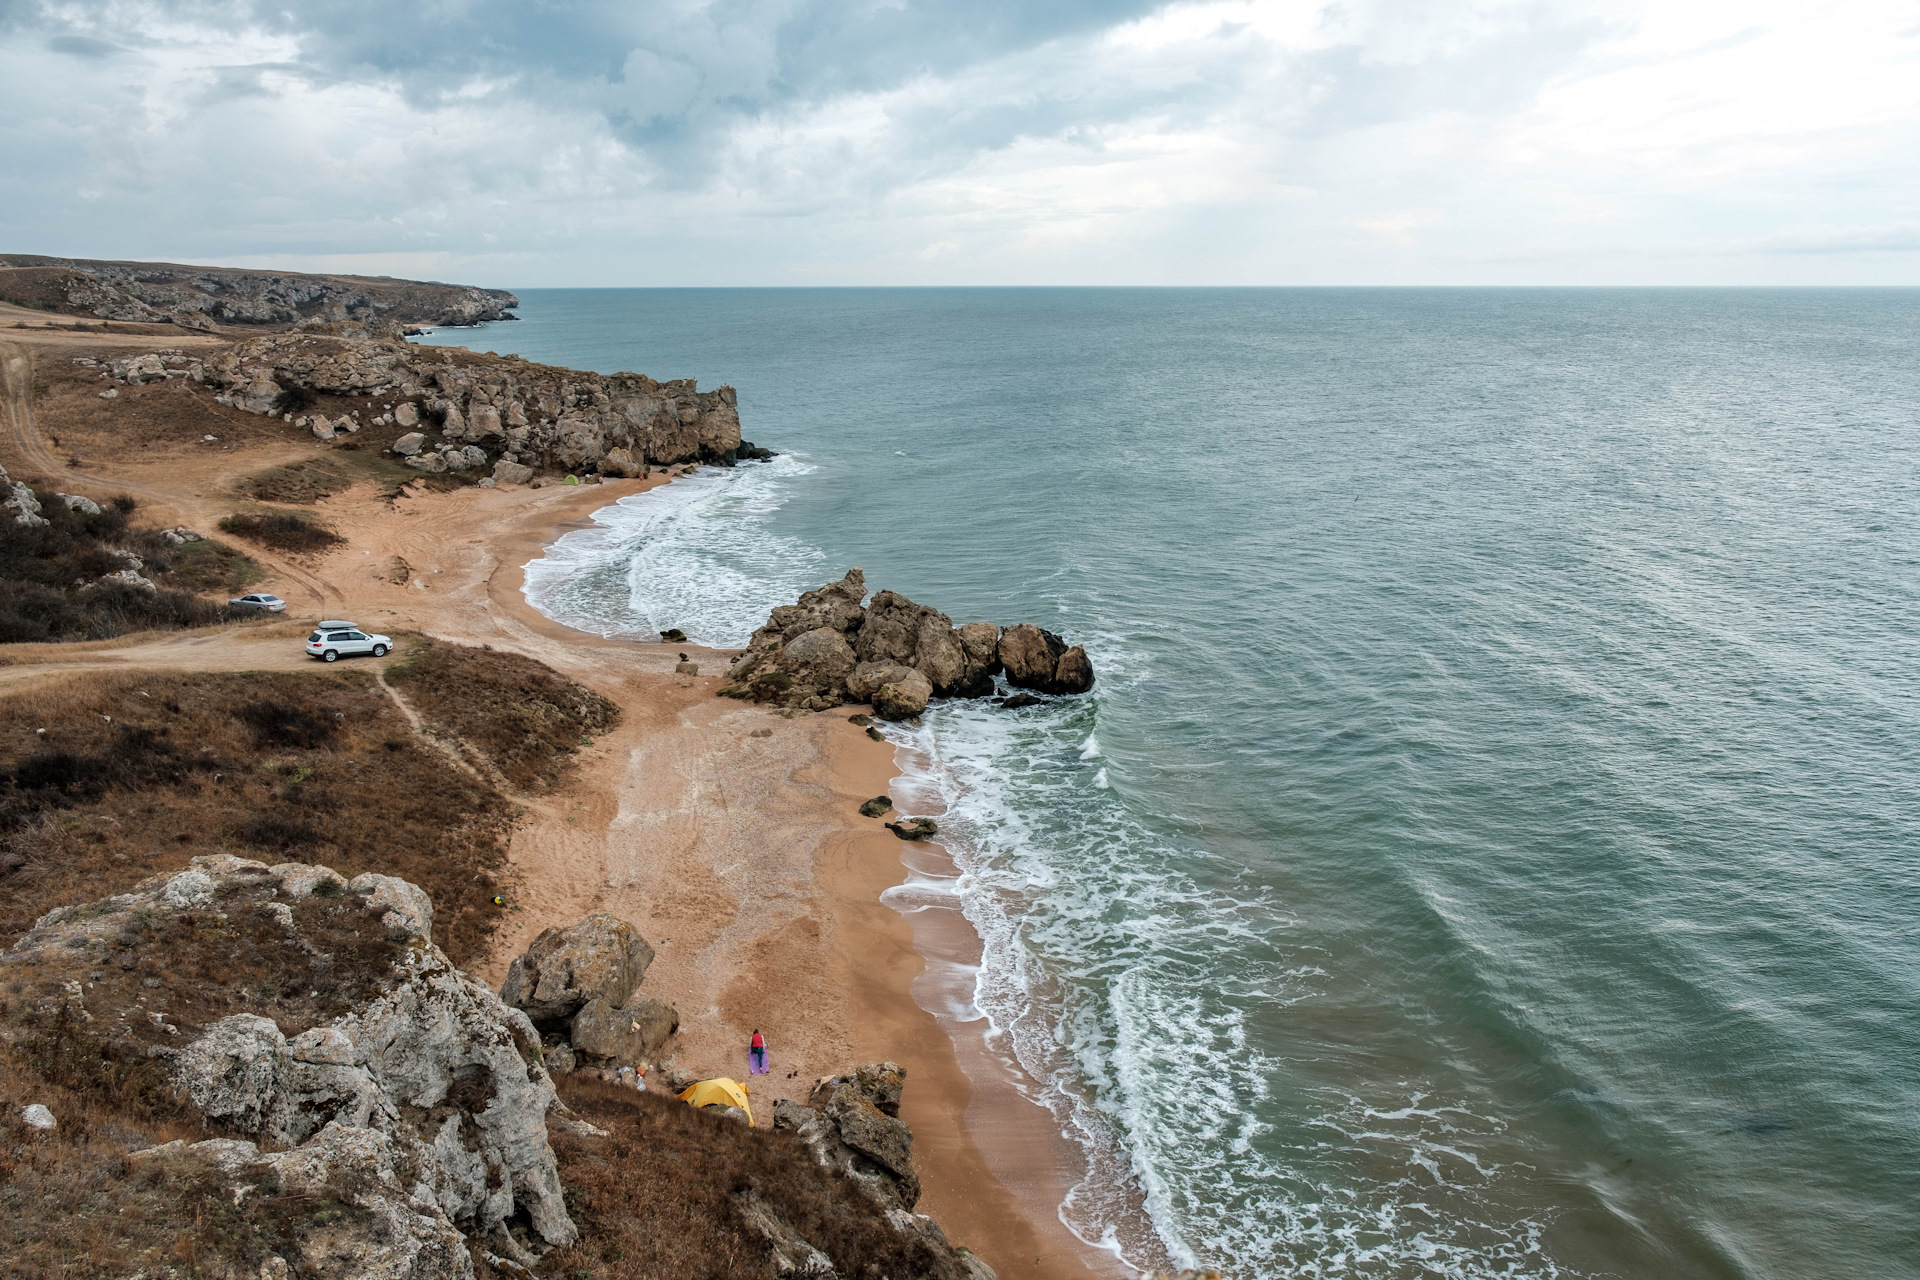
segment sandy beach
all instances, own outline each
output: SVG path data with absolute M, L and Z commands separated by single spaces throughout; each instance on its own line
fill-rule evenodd
M 847 721 L 854 708 L 793 716 L 714 697 L 729 655 L 695 646 L 608 640 L 564 628 L 529 607 L 522 594 L 524 566 L 595 510 L 668 481 L 661 476 L 593 485 L 410 490 L 390 503 L 369 484 L 329 497 L 312 509 L 348 541 L 324 557 L 293 559 L 248 548 L 270 575 L 259 586 L 289 601 L 285 621 L 82 646 L 18 646 L 4 672 L 10 681 L 57 669 L 302 667 L 297 635 L 317 616 L 346 616 L 385 632 L 409 631 L 526 654 L 617 701 L 624 715 L 615 730 L 581 750 L 574 782 L 550 795 L 527 796 L 509 853 L 515 874 L 509 920 L 481 977 L 497 986 L 507 963 L 541 930 L 601 909 L 632 921 L 658 952 L 643 990 L 677 1005 L 683 1023 L 671 1051 L 679 1067 L 746 1078 L 745 1043 L 756 1028 L 770 1041 L 772 1073 L 751 1079 L 756 1124 L 768 1125 L 776 1098 L 803 1100 L 818 1076 L 889 1058 L 909 1072 L 902 1116 L 911 1125 L 925 1193 L 919 1207 L 1008 1278 L 1127 1273 L 1078 1243 L 1054 1213 L 1077 1168 L 1044 1111 L 1020 1098 L 983 1052 L 964 1060 L 940 1022 L 914 999 L 925 965 L 915 930 L 965 959 L 965 922 L 907 918 L 880 897 L 907 877 L 903 854 L 940 860 L 938 849 L 905 844 L 856 809 L 897 777 L 894 749 Z M 141 523 L 209 528 L 230 507 L 233 478 L 318 451 L 289 439 L 232 450 L 163 449 L 60 471 L 69 491 L 103 497 L 130 491 L 142 500 Z M 33 472 L 52 460 L 16 396 L 7 465 Z M 674 672 L 682 653 L 700 665 L 699 676 Z

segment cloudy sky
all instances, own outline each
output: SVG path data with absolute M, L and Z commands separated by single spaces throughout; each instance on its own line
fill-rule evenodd
M 504 285 L 973 284 L 1920 283 L 1920 2 L 1747 0 L 1294 0 L 1157 4 L 1109 0 L 128 0 L 0 0 L 0 250 L 371 271 Z

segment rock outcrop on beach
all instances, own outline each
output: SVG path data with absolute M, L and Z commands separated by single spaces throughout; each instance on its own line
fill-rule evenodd
M 0 982 L 36 996 L 30 1017 L 11 1034 L 57 1034 L 122 1073 L 130 1087 L 169 1091 L 225 1137 L 135 1151 L 132 1163 L 179 1165 L 183 1176 L 218 1177 L 236 1204 L 249 1193 L 341 1207 L 301 1236 L 296 1270 L 324 1275 L 462 1277 L 473 1275 L 468 1238 L 522 1263 L 575 1238 L 545 1125 L 556 1099 L 529 1019 L 453 966 L 431 940 L 432 906 L 424 891 L 405 881 L 372 873 L 347 881 L 326 867 L 211 856 L 102 902 L 50 912 L 0 960 Z M 238 963 L 247 969 L 232 983 L 218 980 Z
M 312 320 L 378 322 L 420 325 L 465 325 L 512 318 L 510 309 L 520 304 L 515 294 L 476 287 L 383 278 L 203 267 L 163 263 L 89 260 L 22 255 L 0 255 L 0 301 L 68 314 L 133 323 L 165 323 L 209 331 L 217 324 L 286 326 Z
M 547 469 L 634 477 L 649 467 L 701 461 L 730 466 L 737 456 L 759 456 L 767 452 L 742 443 L 735 394 L 730 386 L 700 393 L 692 380 L 660 382 L 634 372 L 604 375 L 529 363 L 519 358 L 412 345 L 395 334 L 358 325 L 331 325 L 254 338 L 193 361 L 176 353 L 158 353 L 159 376 L 182 376 L 211 385 L 222 403 L 254 413 L 293 416 L 318 395 L 362 401 L 326 425 L 325 439 L 366 426 L 413 427 L 391 447 L 407 464 L 428 473 L 493 470 L 494 479 L 518 482 Z M 117 360 L 112 371 L 122 382 L 150 375 L 154 369 Z
M 679 1026 L 679 1014 L 670 1003 L 636 994 L 655 953 L 628 921 L 597 912 L 568 927 L 545 929 L 509 967 L 500 998 L 525 1013 L 548 1043 L 548 1058 L 597 1068 L 637 1067 L 644 1071 L 659 1056 Z
M 803 594 L 795 605 L 776 607 L 732 666 L 723 695 L 809 710 L 823 710 L 847 703 L 869 703 L 883 719 L 904 720 L 923 712 L 933 697 L 985 697 L 995 692 L 995 677 L 1004 671 L 1010 685 L 1049 694 L 1079 694 L 1091 689 L 1095 675 L 1084 649 L 1030 623 L 1002 629 L 993 623 L 975 622 L 956 628 L 948 616 L 894 592 L 880 591 L 867 604 L 864 571 L 855 567 L 839 581 Z

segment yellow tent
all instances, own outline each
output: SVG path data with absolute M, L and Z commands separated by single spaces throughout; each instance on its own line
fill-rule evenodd
M 696 1108 L 711 1106 L 734 1106 L 746 1111 L 750 1125 L 752 1120 L 746 1087 L 729 1078 L 721 1077 L 697 1082 L 679 1094 L 680 1098 Z

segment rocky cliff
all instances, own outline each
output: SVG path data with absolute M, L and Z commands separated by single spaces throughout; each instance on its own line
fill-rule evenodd
M 806 1106 L 779 1104 L 774 1134 L 607 1080 L 633 1080 L 673 1030 L 645 1025 L 651 1002 L 636 995 L 653 953 L 629 923 L 603 913 L 542 934 L 508 971 L 505 1001 L 455 967 L 432 941 L 433 903 L 417 885 L 378 873 L 347 880 L 322 865 L 205 856 L 116 896 L 48 912 L 0 960 L 0 1155 L 0 1208 L 54 1204 L 63 1180 L 86 1188 L 87 1219 L 174 1244 L 171 1260 L 139 1272 L 232 1280 L 475 1280 L 476 1276 L 803 1275 L 817 1279 L 992 1280 L 993 1272 L 920 1213 L 910 1130 L 897 1116 L 906 1073 L 889 1062 L 819 1081 Z M 574 1039 L 543 1050 L 533 1016 Z M 554 1077 L 566 1074 L 571 1097 L 606 1128 L 561 1103 Z M 8 1179 L 23 1158 L 34 1172 L 24 1200 Z M 158 1143 L 146 1135 L 156 1123 L 189 1135 Z M 613 1266 L 636 1252 L 672 1266 Z
M 279 1259 L 276 1273 L 453 1278 L 473 1275 L 469 1238 L 519 1264 L 576 1239 L 546 1128 L 556 1097 L 528 1019 L 453 966 L 431 941 L 432 905 L 411 883 L 371 873 L 349 882 L 325 867 L 211 856 L 102 902 L 50 912 L 0 960 L 0 980 L 38 996 L 25 1023 L 10 1034 L 32 1036 L 58 1026 L 81 1053 L 153 1090 L 170 1091 L 226 1136 L 135 1151 L 130 1161 L 217 1178 L 237 1205 L 250 1194 L 332 1202 L 342 1213 L 299 1237 L 300 1257 Z M 234 985 L 207 978 L 237 961 L 247 973 Z
M 371 277 L 200 267 L 163 263 L 84 260 L 24 255 L 0 255 L 0 300 L 62 313 L 129 322 L 168 323 L 208 330 L 216 324 L 289 326 L 307 320 L 381 322 L 422 325 L 465 325 L 511 318 L 510 309 L 520 304 L 512 293 L 466 286 Z
M 520 482 L 545 469 L 633 476 L 652 466 L 698 461 L 729 465 L 738 457 L 769 456 L 741 439 L 736 396 L 731 386 L 700 393 L 692 380 L 660 382 L 636 373 L 599 374 L 530 363 L 521 358 L 410 344 L 392 330 L 355 324 L 328 324 L 254 338 L 211 353 L 154 352 L 114 360 L 107 373 L 121 385 L 182 378 L 212 387 L 221 404 L 299 422 L 324 441 L 352 437 L 368 427 L 383 428 L 394 452 L 423 472 L 491 471 L 497 480 Z M 326 413 L 310 412 L 322 398 L 333 398 Z
M 854 567 L 841 580 L 803 594 L 795 605 L 776 607 L 730 668 L 731 682 L 720 695 L 817 711 L 848 703 L 870 703 L 881 718 L 899 720 L 920 714 L 934 696 L 983 697 L 995 692 L 995 677 L 1004 674 L 1010 686 L 1050 694 L 1079 694 L 1094 684 L 1094 671 L 1083 648 L 1027 622 L 1002 629 L 993 623 L 977 622 L 955 628 L 947 615 L 890 591 L 877 592 L 867 604 L 864 571 Z

